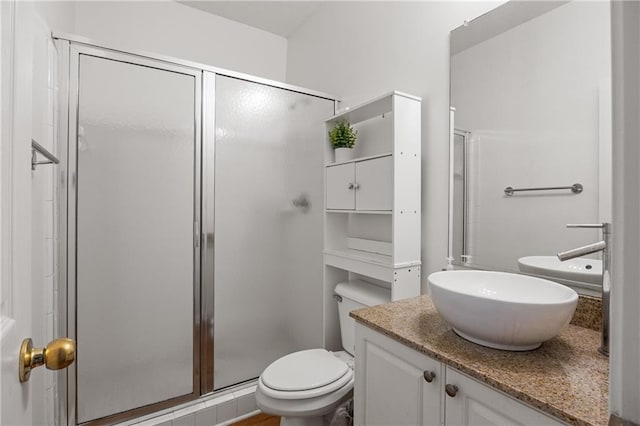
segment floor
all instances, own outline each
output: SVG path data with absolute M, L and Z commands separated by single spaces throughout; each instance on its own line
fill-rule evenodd
M 268 414 L 261 413 L 233 424 L 235 426 L 280 426 L 280 417 L 268 415 Z

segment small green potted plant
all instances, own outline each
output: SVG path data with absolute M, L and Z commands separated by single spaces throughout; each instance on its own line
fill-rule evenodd
M 352 149 L 356 142 L 357 132 L 345 119 L 336 123 L 334 127 L 329 132 L 329 137 L 334 150 L 336 162 L 347 161 L 352 159 Z

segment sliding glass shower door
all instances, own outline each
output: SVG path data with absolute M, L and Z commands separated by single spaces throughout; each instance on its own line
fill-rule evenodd
M 334 113 L 333 100 L 141 57 L 82 45 L 71 45 L 69 52 L 69 140 L 61 202 L 63 235 L 61 283 L 65 286 L 68 335 L 77 340 L 77 361 L 67 374 L 68 424 L 110 424 L 167 408 L 209 392 L 256 378 L 269 363 L 290 352 L 323 345 L 323 240 L 324 120 Z
M 213 346 L 214 388 L 219 389 L 257 377 L 267 365 L 279 357 L 296 350 L 323 346 L 323 306 L 322 256 L 323 238 L 324 120 L 334 113 L 334 101 L 224 76 L 215 76 L 215 259 L 204 259 L 214 262 L 214 341 Z
M 130 56 L 82 48 L 72 59 L 72 83 L 77 89 L 77 120 L 69 151 L 70 203 L 70 236 L 76 238 L 69 246 L 70 284 L 75 286 L 75 333 L 77 341 L 76 396 L 76 422 L 81 423 L 118 415 L 142 407 L 153 412 L 154 404 L 196 397 L 199 392 L 197 375 L 199 331 L 196 321 L 199 317 L 199 250 L 197 244 L 200 198 L 200 72 L 165 66 Z

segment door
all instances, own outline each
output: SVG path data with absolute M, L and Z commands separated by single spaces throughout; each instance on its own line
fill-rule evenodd
M 393 208 L 393 156 L 384 157 L 326 167 L 326 208 L 331 210 L 385 211 Z
M 1 259 L 0 270 L 2 281 L 1 294 L 0 344 L 2 363 L 0 378 L 1 388 L 0 423 L 22 425 L 33 424 L 33 396 L 44 389 L 19 382 L 17 372 L 17 358 L 21 339 L 31 336 L 33 315 L 31 296 L 32 289 L 30 240 L 31 230 L 31 179 L 29 167 L 29 150 L 27 141 L 31 139 L 31 73 L 13 72 L 18 69 L 31 69 L 31 42 L 29 21 L 27 16 L 29 5 L 3 1 L 0 5 L 2 56 L 2 120 L 0 124 L 2 134 L 0 160 L 1 207 L 0 250 Z M 15 49 L 17 53 L 12 62 L 10 54 Z M 13 18 L 16 22 L 15 33 L 11 27 Z M 5 102 L 10 104 L 5 110 Z
M 104 50 L 71 45 L 70 87 L 71 95 L 68 175 L 68 248 L 69 326 L 77 341 L 78 359 L 75 370 L 75 410 L 69 410 L 77 423 L 117 421 L 160 409 L 200 396 L 198 365 L 199 361 L 200 157 L 201 72 Z
M 356 324 L 356 344 L 355 413 L 355 425 L 411 425 L 440 426 L 443 421 L 441 412 L 443 368 L 441 364 L 364 326 Z
M 0 424 L 15 425 L 54 424 L 52 393 L 54 373 L 43 368 L 31 372 L 28 381 L 21 383 L 18 374 L 18 355 L 23 339 L 32 337 L 34 346 L 41 348 L 54 337 L 52 320 L 53 302 L 53 179 L 54 165 L 44 165 L 31 169 L 31 142 L 34 138 L 49 151 L 54 151 L 53 126 L 46 126 L 53 121 L 53 98 L 51 94 L 54 81 L 48 80 L 48 73 L 55 69 L 55 54 L 50 56 L 53 46 L 49 30 L 37 20 L 33 4 L 28 2 L 0 1 L 0 42 L 2 55 L 0 73 L 2 108 L 0 123 L 1 140 L 0 145 L 0 347 L 1 365 Z M 49 236 L 46 252 L 44 235 Z
M 561 426 L 561 423 L 517 401 L 510 397 L 488 387 L 462 374 L 453 368 L 446 367 L 446 384 L 456 386 L 455 391 L 448 390 L 445 403 L 445 410 L 446 426 L 472 426 L 483 425 L 487 426 L 512 425 Z
M 355 165 L 355 178 L 356 182 L 355 189 L 356 198 L 355 209 L 361 211 L 377 211 L 392 210 L 393 206 L 393 156 L 386 156 L 378 158 L 357 162 Z
M 353 210 L 355 207 L 355 176 L 354 163 L 347 163 L 339 165 L 326 167 L 326 208 L 332 210 Z
M 452 183 L 453 188 L 451 214 L 452 216 L 451 255 L 458 261 L 466 262 L 467 258 L 467 243 L 466 232 L 468 231 L 467 216 L 469 213 L 469 206 L 467 202 L 467 186 L 469 177 L 467 167 L 467 144 L 471 133 L 461 130 L 455 129 L 453 135 L 452 143 L 453 157 Z
M 281 356 L 299 350 L 323 346 L 323 332 L 322 282 L 323 212 L 323 155 L 324 119 L 333 113 L 334 102 L 329 100 L 253 82 L 217 75 L 215 81 L 215 194 L 207 191 L 204 198 L 215 198 L 214 231 L 215 256 L 207 256 L 205 262 L 213 263 L 214 302 L 213 331 L 215 342 L 213 349 L 214 389 L 219 389 L 258 377 L 267 366 Z M 207 117 L 207 126 L 214 117 Z

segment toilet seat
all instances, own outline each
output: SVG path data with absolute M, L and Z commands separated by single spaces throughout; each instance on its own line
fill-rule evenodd
M 264 393 L 265 388 L 259 380 L 256 392 L 256 401 L 257 405 L 263 412 L 288 418 L 292 418 L 299 421 L 295 424 L 306 424 L 300 421 L 301 417 L 305 419 L 315 416 L 323 416 L 333 412 L 343 402 L 351 396 L 354 383 L 353 376 L 350 381 L 341 388 L 322 396 L 313 398 L 299 399 L 286 399 L 272 398 Z
M 263 393 L 271 398 L 285 400 L 299 400 L 320 397 L 331 393 L 343 387 L 353 380 L 353 373 L 351 370 L 337 381 L 323 387 L 308 390 L 296 391 L 281 391 L 272 389 L 265 385 L 260 377 L 258 381 L 258 388 Z
M 271 398 L 282 399 L 304 399 L 317 397 L 328 394 L 343 387 L 353 379 L 353 370 L 342 360 L 324 349 L 312 349 L 293 353 L 277 360 L 267 367 L 259 378 L 258 386 L 263 393 Z

